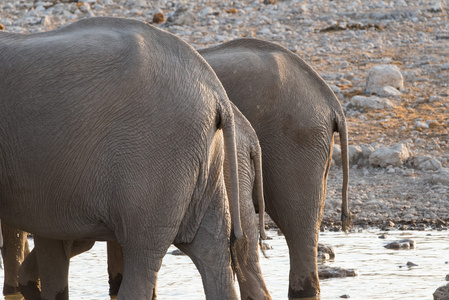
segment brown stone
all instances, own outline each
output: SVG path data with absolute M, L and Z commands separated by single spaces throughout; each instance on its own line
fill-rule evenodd
M 239 11 L 235 8 L 230 8 L 232 9 L 226 9 L 225 12 L 228 13 L 233 13 L 234 14 L 238 12 Z
M 157 12 L 159 13 L 154 14 L 153 19 L 153 23 L 156 24 L 164 23 L 166 21 L 165 16 L 162 12 Z

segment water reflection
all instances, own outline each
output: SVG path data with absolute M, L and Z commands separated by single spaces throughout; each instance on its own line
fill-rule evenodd
M 359 269 L 359 277 L 338 278 L 321 280 L 321 300 L 338 299 L 343 295 L 349 295 L 351 299 L 431 299 L 436 288 L 446 284 L 445 277 L 449 272 L 449 233 L 445 231 L 397 231 L 388 233 L 385 240 L 378 237 L 382 233 L 376 229 L 347 235 L 343 233 L 321 233 L 319 242 L 335 247 L 336 255 L 334 260 L 326 262 L 328 266 Z M 97 243 L 92 250 L 72 259 L 70 267 L 70 278 L 69 283 L 70 299 L 102 299 L 109 300 L 105 243 Z M 158 299 L 185 299 L 198 300 L 205 299 L 201 280 L 197 271 L 188 257 L 169 254 L 164 259 L 158 281 Z M 261 257 L 262 270 L 268 287 L 273 299 L 287 299 L 289 263 L 288 251 L 284 237 L 278 235 L 274 232 L 268 232 L 272 239 L 267 242 L 274 248 L 267 251 L 268 258 Z M 409 250 L 391 250 L 383 247 L 387 242 L 406 238 L 413 239 L 416 243 L 416 248 Z M 19 295 L 5 298 L 9 300 L 23 299 Z M 418 266 L 412 267 L 406 265 L 409 260 Z M 0 274 L 0 280 L 3 281 L 3 274 Z M 176 248 L 172 247 L 169 252 Z

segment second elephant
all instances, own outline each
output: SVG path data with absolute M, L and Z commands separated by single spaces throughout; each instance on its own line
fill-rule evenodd
M 334 137 L 334 131 L 340 135 L 343 175 L 342 202 L 341 216 L 343 230 L 351 224 L 347 198 L 348 180 L 348 142 L 346 121 L 340 103 L 330 88 L 312 68 L 298 56 L 285 48 L 270 42 L 254 39 L 240 39 L 198 51 L 213 68 L 226 90 L 230 99 L 240 110 L 250 122 L 257 133 L 263 153 L 264 190 L 267 212 L 284 234 L 289 248 L 290 262 L 289 288 L 288 293 L 290 299 L 312 297 L 319 295 L 320 291 L 317 266 L 317 249 L 320 224 L 324 206 L 327 177 L 331 162 Z

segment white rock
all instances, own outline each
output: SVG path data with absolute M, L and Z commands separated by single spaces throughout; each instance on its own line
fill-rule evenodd
M 430 180 L 432 184 L 436 184 L 449 185 L 449 168 L 441 168 L 433 174 L 430 179 Z
M 443 11 L 443 7 L 441 2 L 440 1 L 436 1 L 438 2 L 435 2 L 429 10 L 431 12 L 433 12 L 438 13 L 436 12 L 441 12 Z
M 342 162 L 341 157 L 341 148 L 339 144 L 334 144 L 333 147 L 332 160 L 336 165 L 341 166 Z
M 183 13 L 175 20 L 174 25 L 183 26 L 192 26 L 194 25 L 196 21 L 196 17 L 192 12 L 188 11 L 187 11 Z
M 51 17 L 47 15 L 48 16 L 43 17 L 41 21 L 41 23 L 42 25 L 47 27 L 51 26 L 53 22 L 52 23 L 52 19 Z
M 428 129 L 429 127 L 429 125 L 425 122 L 419 121 L 421 120 L 416 120 L 414 124 L 414 128 Z
M 410 165 L 414 168 L 420 170 L 434 170 L 434 171 L 439 169 L 443 166 L 442 165 L 438 160 L 432 157 L 428 156 L 414 156 L 409 159 L 409 161 Z
M 369 158 L 369 163 L 374 166 L 379 166 L 384 168 L 390 165 L 397 166 L 401 166 L 408 157 L 410 157 L 411 153 L 407 145 L 403 143 L 398 143 L 390 148 L 386 147 L 381 147 L 374 150 L 371 154 Z
M 366 93 L 378 93 L 385 86 L 390 86 L 397 89 L 402 89 L 404 85 L 403 81 L 403 77 L 401 73 L 399 68 L 394 65 L 380 65 L 373 67 L 368 71 L 366 83 Z
M 391 86 L 384 86 L 379 90 L 378 95 L 382 97 L 388 97 L 399 96 L 403 94 L 397 89 Z
M 352 145 L 348 147 L 348 152 L 349 162 L 351 166 L 354 165 L 358 165 L 358 163 L 361 158 L 362 153 L 363 151 L 361 146 L 354 146 Z
M 366 110 L 375 109 L 384 109 L 393 108 L 396 106 L 388 99 L 384 98 L 380 98 L 376 96 L 372 96 L 368 97 L 358 95 L 351 98 L 350 103 L 351 104 L 357 108 Z

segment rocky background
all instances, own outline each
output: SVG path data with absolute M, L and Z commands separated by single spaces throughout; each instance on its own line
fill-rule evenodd
M 349 128 L 350 180 L 349 197 L 355 225 L 364 226 L 395 227 L 403 229 L 447 228 L 449 217 L 449 14 L 448 1 L 426 0 L 288 0 L 230 1 L 208 0 L 193 1 L 105 0 L 64 1 L 0 0 L 0 30 L 25 33 L 51 30 L 83 18 L 98 16 L 128 17 L 151 23 L 181 37 L 196 48 L 206 47 L 241 37 L 256 37 L 283 45 L 303 58 L 326 80 L 340 100 L 346 114 Z M 340 214 L 342 174 L 339 141 L 337 136 L 333 154 L 334 161 L 329 176 L 322 229 L 338 230 Z

